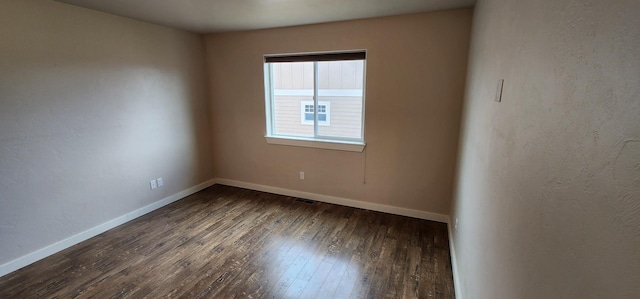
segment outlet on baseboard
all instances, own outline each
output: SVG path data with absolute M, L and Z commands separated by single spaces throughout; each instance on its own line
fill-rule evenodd
M 163 178 L 159 177 L 161 178 L 157 178 L 157 185 L 158 187 L 162 187 L 164 185 L 163 180 Z
M 158 186 L 157 181 L 155 180 L 151 180 L 150 183 L 150 187 L 152 190 L 157 188 Z

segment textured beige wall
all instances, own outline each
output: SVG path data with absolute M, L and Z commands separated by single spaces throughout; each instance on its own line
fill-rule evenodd
M 212 117 L 214 173 L 217 177 L 401 207 L 444 214 L 448 214 L 454 177 L 459 125 L 464 86 L 472 10 L 455 10 L 450 11 L 268 30 L 215 34 L 206 36 Z M 366 123 L 365 127 L 367 148 L 364 153 L 359 153 L 266 144 L 265 133 L 263 66 L 263 54 L 341 50 L 347 49 L 367 49 Z M 305 171 L 305 180 L 299 180 L 299 171 Z
M 460 281 L 457 298 L 640 298 L 640 3 L 635 0 L 572 1 L 568 0 L 518 1 L 480 0 L 475 10 L 461 141 L 461 153 L 457 192 L 452 217 L 460 220 L 453 237 Z M 504 78 L 503 103 L 493 102 L 496 82 L 500 78 Z
M 200 183 L 211 177 L 210 141 L 204 60 L 204 44 L 200 36 L 45 0 L 2 0 L 0 4 L 0 265 L 19 257 Z M 149 180 L 163 176 L 166 185 L 152 192 L 149 188 Z

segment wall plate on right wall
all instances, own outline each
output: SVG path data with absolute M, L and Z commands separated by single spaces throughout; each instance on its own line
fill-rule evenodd
M 496 102 L 501 102 L 502 91 L 503 87 L 504 79 L 499 79 L 497 83 L 495 99 L 493 100 Z

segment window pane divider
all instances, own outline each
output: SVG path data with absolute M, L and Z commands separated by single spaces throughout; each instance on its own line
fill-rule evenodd
M 314 106 L 314 137 L 318 137 L 318 62 L 314 60 L 314 94 L 313 98 Z

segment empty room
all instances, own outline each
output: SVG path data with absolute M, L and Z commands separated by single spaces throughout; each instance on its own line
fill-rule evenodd
M 0 298 L 640 298 L 640 3 L 636 0 L 448 0 L 329 0 L 195 0 L 173 1 L 131 0 L 0 0 Z

